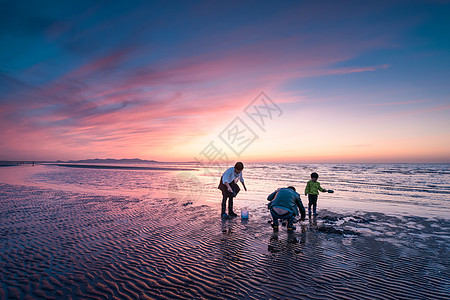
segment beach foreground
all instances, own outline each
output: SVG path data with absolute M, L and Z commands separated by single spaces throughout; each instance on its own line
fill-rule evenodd
M 142 299 L 335 299 L 448 299 L 450 284 L 448 249 L 450 222 L 446 219 L 390 216 L 379 213 L 362 213 L 358 215 L 344 215 L 322 210 L 318 218 L 297 223 L 297 231 L 288 235 L 284 227 L 277 233 L 272 233 L 268 211 L 262 208 L 252 211 L 249 220 L 235 219 L 224 221 L 219 218 L 218 211 L 208 205 L 195 205 L 172 198 L 155 197 L 108 196 L 2 183 L 0 201 L 0 261 L 1 273 L 0 298 L 23 299 L 27 298 Z

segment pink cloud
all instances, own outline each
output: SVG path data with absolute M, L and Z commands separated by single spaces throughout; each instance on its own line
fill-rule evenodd
M 365 105 L 374 106 L 389 106 L 404 105 L 420 103 L 430 102 L 430 100 L 416 100 L 412 101 L 408 101 L 398 102 L 380 103 L 368 103 Z
M 379 70 L 384 70 L 390 67 L 389 65 L 385 64 L 384 65 L 372 66 L 365 67 L 359 68 L 346 68 L 343 72 L 344 74 L 347 73 L 367 72 L 371 72 Z
M 136 49 L 128 46 L 92 60 L 41 87 L 28 87 L 22 91 L 8 96 L 11 100 L 17 97 L 20 103 L 2 107 L 1 114 L 10 116 L 10 120 L 2 120 L 2 125 L 13 129 L 4 133 L 3 137 L 8 143 L 7 149 L 35 149 L 43 155 L 48 151 L 64 153 L 103 151 L 133 147 L 141 149 L 159 149 L 172 146 L 187 136 L 207 134 L 210 128 L 244 108 L 261 90 L 274 91 L 280 85 L 292 79 L 316 76 L 346 74 L 358 72 L 370 72 L 386 69 L 387 65 L 352 68 L 329 68 L 374 45 L 366 41 L 346 46 L 336 41 L 326 45 L 308 45 L 298 52 L 292 51 L 284 53 L 283 49 L 296 48 L 302 41 L 301 37 L 288 37 L 277 41 L 262 41 L 258 43 L 176 59 L 168 63 L 145 64 L 131 70 L 123 68 Z M 296 102 L 299 98 L 280 95 L 272 99 L 279 103 Z M 378 39 L 374 44 L 383 44 Z
M 443 111 L 448 110 L 450 109 L 450 105 L 440 105 L 442 106 L 437 106 L 428 108 L 413 110 L 407 111 L 402 113 L 402 115 L 412 115 L 425 113 L 432 112 Z

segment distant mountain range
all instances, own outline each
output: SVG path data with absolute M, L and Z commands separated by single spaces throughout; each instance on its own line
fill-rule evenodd
M 144 160 L 136 158 L 132 159 L 109 159 L 111 158 L 105 159 L 99 159 L 98 158 L 94 159 L 76 160 L 64 161 L 58 160 L 57 163 L 154 163 L 159 161 L 151 160 Z

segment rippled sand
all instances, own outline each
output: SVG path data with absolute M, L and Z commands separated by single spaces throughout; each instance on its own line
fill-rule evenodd
M 218 212 L 210 206 L 192 204 L 174 199 L 141 197 L 103 196 L 12 185 L 0 184 L 0 262 L 1 272 L 0 298 L 27 298 L 140 299 L 332 299 L 449 299 L 450 284 L 448 252 L 450 224 L 448 220 L 405 217 L 389 217 L 382 214 L 337 215 L 323 210 L 319 218 L 297 224 L 297 232 L 288 235 L 283 227 L 279 233 L 273 233 L 269 224 L 269 213 L 263 208 L 252 212 L 248 222 L 237 218 L 227 221 L 220 220 Z

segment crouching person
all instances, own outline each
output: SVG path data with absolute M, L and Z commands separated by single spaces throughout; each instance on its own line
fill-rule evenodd
M 295 226 L 293 225 L 295 220 L 295 216 L 298 216 L 300 211 L 302 222 L 305 218 L 305 209 L 301 201 L 300 196 L 296 191 L 292 185 L 286 188 L 280 188 L 278 189 L 268 196 L 267 200 L 271 201 L 268 206 L 270 210 L 273 219 L 272 226 L 275 232 L 277 231 L 279 226 L 278 219 L 287 220 L 288 224 L 287 226 L 287 230 L 295 230 Z

